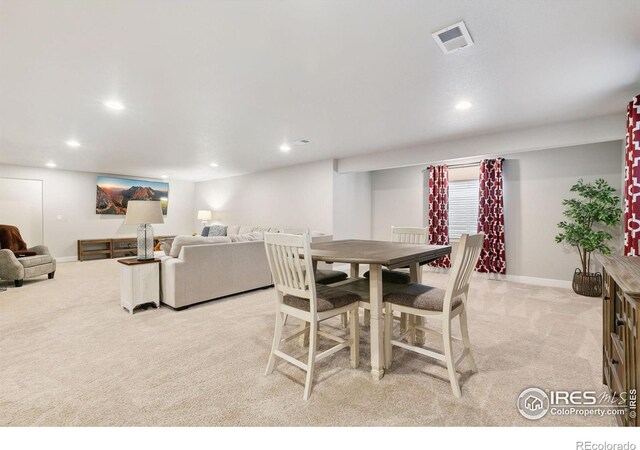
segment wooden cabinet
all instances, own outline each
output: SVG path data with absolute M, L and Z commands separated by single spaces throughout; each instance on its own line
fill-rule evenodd
M 111 238 L 107 239 L 99 239 L 77 240 L 77 250 L 78 260 L 82 261 L 100 259 L 106 259 L 130 257 L 137 256 L 137 238 Z M 154 246 L 161 240 L 172 241 L 175 236 L 156 236 L 154 239 Z
M 618 424 L 624 426 L 639 426 L 640 422 L 637 416 L 638 412 L 638 389 L 640 382 L 639 304 L 640 300 L 640 257 L 599 256 L 598 259 L 603 266 L 603 381 L 609 388 L 613 395 L 626 398 L 626 411 L 624 416 L 617 416 Z

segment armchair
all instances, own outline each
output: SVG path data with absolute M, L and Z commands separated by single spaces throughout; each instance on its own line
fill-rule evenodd
M 16 287 L 21 287 L 25 278 L 30 278 L 47 275 L 49 279 L 53 279 L 55 274 L 56 266 L 56 260 L 50 254 L 47 246 L 39 245 L 28 249 L 28 251 L 35 252 L 35 256 L 17 258 L 11 249 L 0 249 L 0 279 L 13 280 Z

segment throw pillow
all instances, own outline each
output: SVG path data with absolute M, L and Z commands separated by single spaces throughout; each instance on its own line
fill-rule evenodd
M 225 226 L 217 225 L 213 225 L 209 227 L 208 237 L 221 236 L 226 236 L 227 234 L 227 227 Z
M 162 240 L 159 244 L 160 246 L 160 250 L 164 252 L 166 254 L 164 255 L 170 256 L 171 246 L 167 241 Z
M 202 237 L 206 237 L 209 236 L 209 232 L 211 227 L 210 226 L 206 226 L 204 227 L 203 228 L 201 234 Z

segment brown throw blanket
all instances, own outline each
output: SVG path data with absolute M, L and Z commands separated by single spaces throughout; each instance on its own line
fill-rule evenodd
M 8 225 L 0 225 L 0 249 L 10 249 L 17 257 L 24 256 L 33 256 L 37 253 L 27 250 L 27 245 L 24 240 L 23 240 L 17 227 Z

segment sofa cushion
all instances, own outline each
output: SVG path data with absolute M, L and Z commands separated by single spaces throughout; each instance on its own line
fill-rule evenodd
M 200 245 L 213 244 L 228 243 L 232 242 L 230 238 L 226 236 L 207 237 L 195 236 L 178 236 L 174 238 L 169 255 L 170 256 L 175 258 L 179 256 L 182 247 L 192 245 Z
M 247 234 L 252 232 L 254 227 L 255 226 L 247 226 L 243 225 L 241 226 L 240 226 L 238 231 L 236 234 L 240 235 L 241 234 Z
M 208 237 L 220 236 L 227 236 L 227 227 L 225 226 L 217 225 L 213 225 L 209 227 Z
M 227 236 L 231 235 L 235 235 L 239 234 L 240 225 L 228 225 L 227 228 Z
M 231 242 L 238 242 L 255 241 L 264 240 L 264 233 L 260 232 L 254 232 L 250 233 L 237 235 L 231 235 L 227 236 L 231 239 Z
M 49 255 L 35 255 L 37 256 L 22 257 L 18 258 L 18 260 L 24 268 L 28 268 L 51 263 L 53 258 Z
M 201 234 L 202 237 L 206 237 L 210 235 L 209 234 L 210 226 L 207 226 L 203 227 Z

